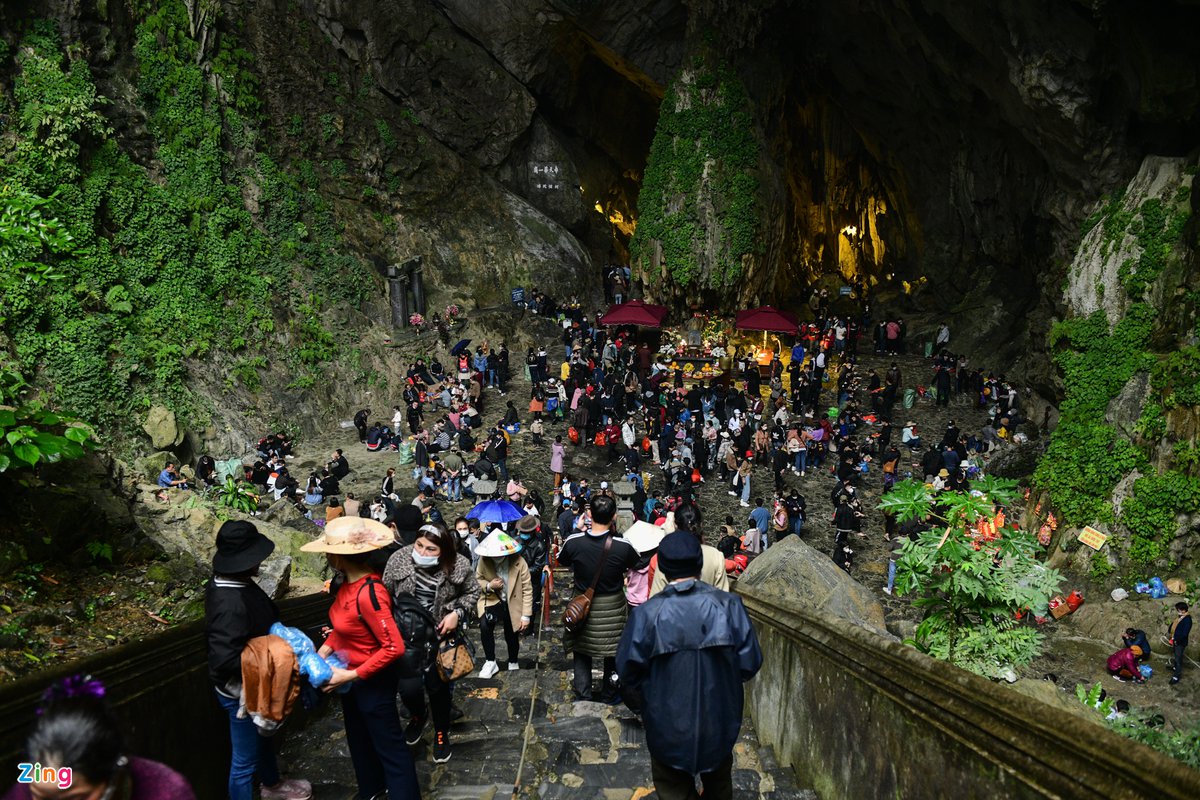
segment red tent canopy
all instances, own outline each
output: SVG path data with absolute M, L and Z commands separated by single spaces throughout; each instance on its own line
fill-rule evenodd
M 774 331 L 789 333 L 795 335 L 798 331 L 799 324 L 796 315 L 790 312 L 782 311 L 769 306 L 764 306 L 759 308 L 741 311 L 737 312 L 735 327 L 740 330 Z
M 599 319 L 600 324 L 607 326 L 632 325 L 654 328 L 660 328 L 668 312 L 666 306 L 647 304 L 639 300 L 634 300 L 613 306 Z

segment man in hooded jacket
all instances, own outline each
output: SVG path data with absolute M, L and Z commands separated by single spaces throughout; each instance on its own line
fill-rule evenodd
M 700 775 L 706 800 L 732 799 L 732 751 L 743 719 L 744 685 L 761 667 L 762 655 L 753 626 L 740 598 L 697 580 L 704 562 L 699 540 L 689 532 L 677 531 L 664 538 L 658 549 L 658 567 L 669 581 L 668 587 L 633 610 L 618 647 L 617 664 L 620 684 L 627 703 L 642 711 L 657 796 L 662 800 L 696 800 L 695 777 Z

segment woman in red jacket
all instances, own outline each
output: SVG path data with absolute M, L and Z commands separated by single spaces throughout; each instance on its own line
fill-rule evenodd
M 349 683 L 350 690 L 341 696 L 348 748 L 356 774 L 359 798 L 373 798 L 385 791 L 391 800 L 415 800 L 420 794 L 414 763 L 406 743 L 396 704 L 399 677 L 396 661 L 404 652 L 404 643 L 393 621 L 391 597 L 366 561 L 372 552 L 395 542 L 391 529 L 372 519 L 342 517 L 330 523 L 320 538 L 303 546 L 301 550 L 325 553 L 330 565 L 344 576 L 329 612 L 332 632 L 318 651 L 322 658 L 336 652 L 346 660 L 347 669 L 334 668 L 327 692 Z

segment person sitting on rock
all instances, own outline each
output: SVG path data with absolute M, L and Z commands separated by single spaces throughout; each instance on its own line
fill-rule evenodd
M 921 440 L 917 430 L 917 426 L 915 422 L 910 420 L 905 425 L 902 431 L 902 444 L 907 445 L 913 452 L 921 448 Z
M 196 475 L 198 480 L 209 486 L 214 486 L 219 482 L 216 473 L 216 465 L 215 461 L 211 455 L 205 454 L 200 457 L 196 466 Z
M 185 479 L 181 478 L 176 472 L 176 465 L 174 461 L 168 461 L 160 472 L 157 481 L 158 486 L 165 488 L 179 488 L 185 490 L 189 488 Z
M 1123 647 L 1107 658 L 1106 666 L 1110 675 L 1122 682 L 1132 681 L 1139 684 L 1144 683 L 1145 679 L 1139 669 L 1139 658 L 1142 654 L 1141 648 L 1135 645 Z
M 327 465 L 328 470 L 336 479 L 340 480 L 346 477 L 350 472 L 350 468 L 347 460 L 343 453 L 342 449 L 338 448 L 331 454 L 331 458 Z
M 323 469 L 319 484 L 324 497 L 329 497 L 340 494 L 340 485 L 338 479 L 330 473 L 328 469 Z

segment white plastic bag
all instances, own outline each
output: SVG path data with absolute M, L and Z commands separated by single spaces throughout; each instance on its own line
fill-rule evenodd
M 1122 601 L 1128 597 L 1128 591 L 1123 588 L 1119 587 L 1110 592 L 1111 599 L 1116 602 Z

